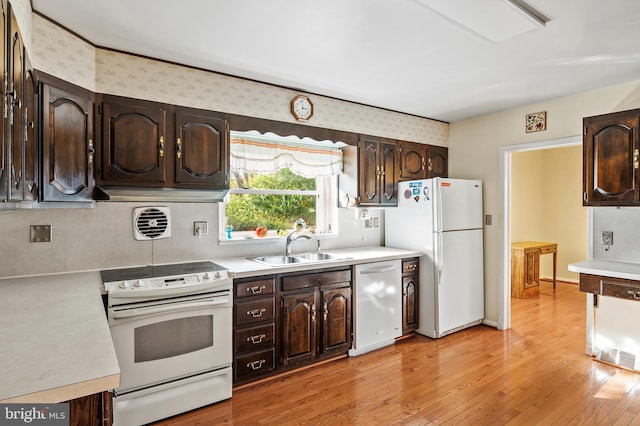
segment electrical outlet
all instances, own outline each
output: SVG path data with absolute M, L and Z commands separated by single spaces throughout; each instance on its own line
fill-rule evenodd
M 602 231 L 601 234 L 601 245 L 605 245 L 610 246 L 608 245 L 613 245 L 613 232 L 611 231 Z
M 204 221 L 198 221 L 194 222 L 194 236 L 195 236 L 199 237 L 208 235 L 208 222 Z
M 366 219 L 365 220 L 365 228 L 371 228 L 372 226 L 372 219 L 370 218 Z
M 30 225 L 30 242 L 51 242 L 51 225 Z
M 378 217 L 374 217 L 373 220 L 373 224 L 374 228 L 378 228 L 379 226 L 379 219 Z

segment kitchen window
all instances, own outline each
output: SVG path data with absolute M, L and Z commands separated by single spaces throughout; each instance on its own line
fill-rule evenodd
M 294 136 L 283 137 L 270 133 L 262 134 L 256 131 L 242 132 L 232 131 L 230 139 L 230 190 L 225 203 L 221 203 L 220 240 L 283 237 L 298 227 L 317 234 L 337 233 L 337 177 L 342 168 L 342 144 L 329 141 L 318 141 L 308 138 L 301 139 Z

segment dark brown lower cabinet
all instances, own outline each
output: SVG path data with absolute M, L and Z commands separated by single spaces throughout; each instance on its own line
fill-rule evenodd
M 282 313 L 282 366 L 288 368 L 306 364 L 321 359 L 346 353 L 351 345 L 351 269 L 300 274 L 282 277 L 281 309 Z
M 242 385 L 281 372 L 347 353 L 351 346 L 352 335 L 351 324 L 351 267 L 336 269 L 315 270 L 303 273 L 293 273 L 234 280 L 234 385 Z
M 275 292 L 275 276 L 262 277 L 234 280 L 234 364 L 234 383 L 239 384 L 260 378 L 276 370 L 276 315 Z
M 402 307 L 403 311 L 403 335 L 408 334 L 414 331 L 418 328 L 418 302 L 419 280 L 419 258 L 414 258 L 412 259 L 404 259 L 403 262 L 402 284 L 403 296 L 403 303 Z
M 70 405 L 70 413 L 69 426 L 109 426 L 113 424 L 112 409 L 112 394 L 107 391 L 94 394 L 68 401 Z

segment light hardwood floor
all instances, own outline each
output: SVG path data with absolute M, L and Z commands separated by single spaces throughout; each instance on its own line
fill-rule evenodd
M 373 425 L 402 424 L 412 425 L 445 424 L 491 425 L 640 424 L 640 375 L 598 362 L 585 355 L 585 295 L 573 284 L 559 282 L 555 294 L 550 283 L 543 282 L 539 297 L 531 299 L 512 299 L 512 329 L 503 332 L 487 326 L 478 326 L 435 340 L 417 335 L 398 342 L 393 346 L 354 358 L 345 358 L 234 391 L 232 399 L 165 420 L 160 425 L 206 425 L 221 424 L 258 425 Z

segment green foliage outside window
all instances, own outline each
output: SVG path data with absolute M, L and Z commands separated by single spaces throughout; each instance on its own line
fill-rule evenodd
M 293 228 L 293 224 L 298 218 L 302 218 L 310 228 L 316 224 L 316 195 L 241 194 L 230 194 L 230 200 L 226 206 L 227 225 L 231 225 L 235 231 L 253 230 L 260 226 L 265 226 L 271 230 L 288 230 Z M 283 169 L 274 173 L 266 175 L 255 173 L 243 173 L 234 171 L 231 183 L 231 188 L 316 190 L 316 178 L 307 178 L 296 175 L 288 169 Z

